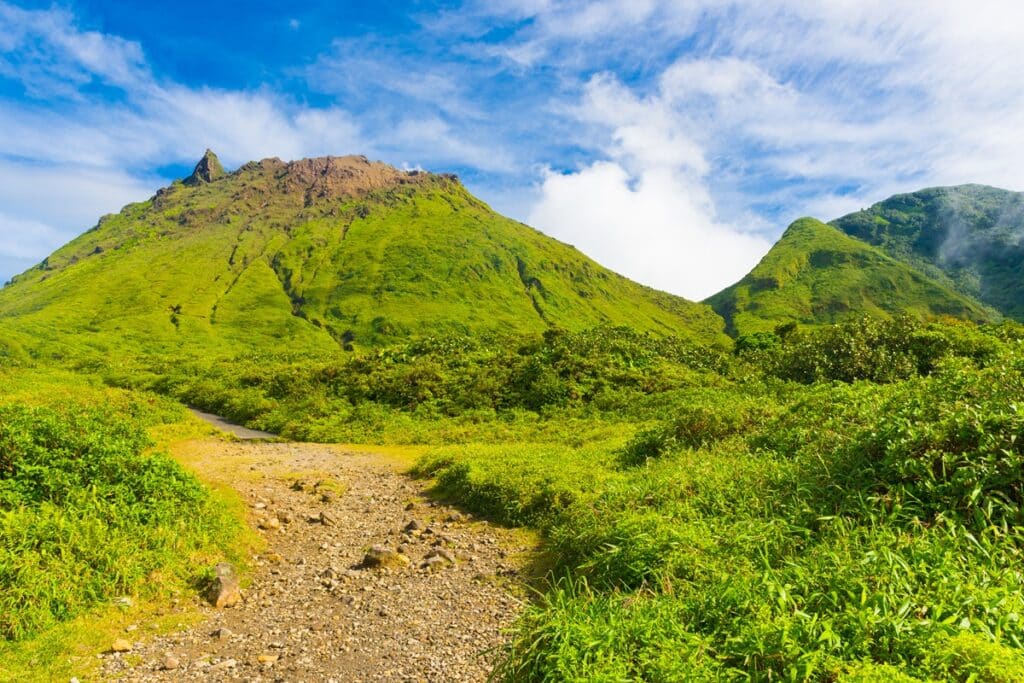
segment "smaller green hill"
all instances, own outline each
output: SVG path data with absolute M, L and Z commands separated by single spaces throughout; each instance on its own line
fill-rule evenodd
M 1024 317 L 1024 194 L 982 185 L 972 184 L 950 187 L 936 187 L 894 196 L 867 209 L 835 220 L 831 224 L 849 235 L 878 247 L 894 258 L 909 264 L 935 280 L 974 298 L 1019 321 Z
M 739 282 L 706 300 L 726 321 L 731 334 L 737 335 L 773 330 L 776 326 L 790 322 L 812 325 L 834 323 L 870 315 L 886 318 L 903 313 L 923 318 L 947 315 L 977 321 L 987 321 L 999 317 L 980 304 L 885 254 L 881 251 L 813 218 L 802 218 L 790 225 L 780 239 L 753 270 Z

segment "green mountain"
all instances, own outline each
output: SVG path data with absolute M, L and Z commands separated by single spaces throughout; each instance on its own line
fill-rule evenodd
M 911 265 L 927 275 L 985 303 L 1011 318 L 1024 321 L 1024 194 L 981 185 L 931 188 L 908 194 L 897 195 L 867 209 L 836 220 L 832 224 L 847 234 L 879 247 L 891 256 Z
M 553 327 L 579 329 L 602 324 L 627 325 L 661 335 L 674 334 L 710 342 L 724 341 L 723 321 L 706 306 L 647 288 L 605 269 L 575 249 L 522 224 L 499 215 L 469 193 L 454 176 L 402 170 L 361 157 L 329 157 L 286 163 L 274 158 L 252 162 L 229 174 L 209 150 L 190 177 L 157 192 L 152 198 L 111 215 L 0 290 L 0 321 L 8 346 L 47 347 L 50 354 L 72 354 L 85 350 L 108 354 L 148 352 L 184 353 L 258 350 L 325 351 L 382 344 L 410 336 L 456 333 L 534 333 Z
M 947 315 L 979 321 L 989 320 L 997 316 L 980 304 L 923 274 L 877 249 L 813 218 L 804 218 L 794 222 L 753 270 L 739 282 L 706 300 L 726 321 L 730 333 L 741 334 L 771 330 L 782 323 L 826 324 L 869 315 L 885 317 L 903 313 L 924 317 Z

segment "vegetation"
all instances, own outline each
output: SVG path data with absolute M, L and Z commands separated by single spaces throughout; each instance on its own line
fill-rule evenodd
M 214 496 L 152 444 L 152 437 L 183 419 L 182 402 L 297 440 L 430 444 L 414 474 L 435 479 L 437 492 L 496 522 L 539 528 L 555 567 L 517 627 L 497 674 L 510 681 L 1018 681 L 1024 679 L 1024 515 L 1024 329 L 971 298 L 976 295 L 1012 316 L 1014 310 L 985 295 L 992 271 L 948 272 L 930 222 L 938 214 L 925 193 L 826 225 L 808 218 L 797 221 L 748 277 L 709 300 L 716 310 L 643 288 L 602 268 L 572 249 L 493 213 L 448 176 L 401 172 L 357 158 L 255 163 L 227 175 L 210 153 L 190 178 L 112 216 L 0 292 L 0 635 L 9 642 L 30 637 L 124 595 L 186 585 L 210 558 L 236 554 L 240 523 Z M 992 227 L 1012 224 L 976 207 Z
M 738 283 L 706 300 L 725 320 L 731 334 L 740 335 L 773 330 L 778 325 L 787 323 L 824 324 L 853 320 L 867 315 L 884 318 L 903 314 L 925 319 L 943 315 L 982 322 L 997 319 L 999 315 L 981 304 L 874 248 L 814 219 L 806 218 L 794 222 L 756 267 Z
M 836 220 L 831 224 L 851 236 L 880 248 L 891 256 L 908 264 L 925 274 L 987 304 L 1005 315 L 1018 320 L 1024 320 L 1024 295 L 1021 264 L 1024 260 L 1021 238 L 1024 227 L 1024 195 L 983 185 L 931 188 L 908 194 L 898 195 L 864 210 Z
M 179 405 L 166 399 L 95 387 L 66 373 L 14 372 L 0 371 L 8 392 L 0 398 L 0 639 L 18 641 L 122 596 L 154 596 L 195 580 L 196 559 L 234 556 L 243 529 L 236 516 L 164 453 L 153 450 L 147 428 L 181 421 L 184 416 Z
M 1021 552 L 1022 420 L 1018 405 L 1024 384 L 1024 352 L 1018 340 L 1001 341 L 1006 329 L 968 330 L 975 344 L 961 345 L 965 329 L 923 328 L 905 318 L 871 340 L 891 347 L 875 354 L 900 359 L 903 332 L 947 338 L 946 352 L 922 365 L 895 363 L 902 370 L 866 382 L 856 353 L 830 369 L 850 382 L 776 383 L 771 375 L 788 374 L 786 348 L 815 346 L 822 357 L 845 336 L 828 329 L 781 341 L 782 352 L 763 378 L 758 399 L 748 383 L 718 388 L 716 399 L 678 394 L 661 412 L 664 421 L 623 443 L 620 438 L 582 445 L 467 446 L 437 449 L 419 463 L 418 473 L 436 477 L 441 491 L 473 509 L 511 524 L 530 524 L 543 528 L 564 578 L 555 582 L 523 619 L 501 674 L 515 680 L 1017 680 L 1024 672 L 1019 614 L 1024 604 Z M 860 323 L 860 329 L 877 332 L 876 323 Z

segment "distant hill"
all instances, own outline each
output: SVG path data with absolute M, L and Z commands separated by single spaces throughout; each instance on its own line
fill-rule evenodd
M 977 302 L 869 245 L 813 218 L 803 218 L 790 225 L 779 240 L 753 270 L 738 283 L 706 300 L 726 321 L 731 334 L 743 334 L 771 330 L 782 323 L 826 324 L 869 315 L 885 317 L 903 313 L 924 317 L 946 315 L 978 321 L 993 320 L 996 314 Z
M 707 342 L 723 342 L 723 321 L 709 307 L 639 285 L 599 265 L 575 249 L 498 214 L 470 194 L 454 176 L 402 170 L 357 156 L 309 159 L 288 163 L 273 158 L 247 164 L 227 174 L 213 153 L 208 151 L 190 177 L 161 190 L 152 198 L 111 215 L 0 290 L 0 322 L 7 337 L 26 347 L 44 346 L 57 355 L 87 348 L 100 353 L 155 352 L 329 351 L 382 344 L 414 336 L 459 333 L 529 334 L 553 327 L 577 329 L 603 324 L 624 325 L 662 335 L 674 334 Z
M 964 185 L 952 187 L 938 187 L 895 196 L 864 210 L 833 221 L 833 225 L 847 234 L 879 247 L 891 256 L 911 265 L 933 278 L 996 309 L 1008 317 L 1024 322 L 1024 194 L 981 185 Z

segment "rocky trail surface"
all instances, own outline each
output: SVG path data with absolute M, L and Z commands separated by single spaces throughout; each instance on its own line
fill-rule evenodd
M 116 648 L 126 651 L 105 653 L 101 675 L 104 680 L 155 681 L 483 681 L 487 679 L 509 626 L 518 613 L 523 593 L 519 575 L 532 547 L 524 537 L 429 500 L 425 495 L 426 484 L 403 475 L 399 464 L 387 455 L 353 452 L 337 446 L 250 441 L 231 443 L 203 440 L 178 445 L 176 455 L 215 483 L 225 483 L 237 490 L 249 507 L 251 524 L 265 537 L 266 546 L 253 560 L 251 583 L 233 597 L 230 575 L 224 584 L 221 598 L 239 600 L 235 606 L 220 609 L 197 597 L 203 620 L 184 631 L 133 643 L 133 625 Z

